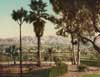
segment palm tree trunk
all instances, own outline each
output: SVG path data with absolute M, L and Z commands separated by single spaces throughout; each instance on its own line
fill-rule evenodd
M 21 23 L 19 27 L 20 28 L 20 32 L 19 36 L 20 34 L 20 40 L 19 38 L 20 42 L 20 77 L 22 77 L 22 41 L 21 28 Z
M 38 45 L 38 49 L 37 54 L 38 64 L 36 65 L 41 66 L 41 55 L 40 50 L 41 42 L 41 38 L 39 37 L 37 37 L 38 41 L 37 39 Z
M 80 39 L 78 39 L 78 43 L 77 54 L 77 65 L 80 65 Z

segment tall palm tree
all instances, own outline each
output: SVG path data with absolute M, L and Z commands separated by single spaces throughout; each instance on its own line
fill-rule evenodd
M 29 5 L 31 10 L 29 14 L 26 18 L 26 22 L 32 23 L 33 25 L 33 29 L 34 27 L 33 31 L 34 31 L 37 38 L 37 46 L 38 44 L 37 52 L 37 56 L 38 62 L 37 60 L 38 64 L 36 65 L 41 66 L 41 55 L 40 50 L 41 42 L 41 38 L 43 35 L 45 25 L 45 21 L 48 17 L 49 16 L 46 12 L 46 6 L 47 6 L 45 2 L 44 4 L 42 0 L 31 0 L 31 3 Z
M 27 11 L 22 8 L 16 11 L 14 9 L 11 15 L 13 20 L 17 22 L 19 26 L 19 35 L 20 45 L 19 50 L 20 48 L 20 69 L 21 77 L 22 77 L 22 30 L 21 32 L 22 25 L 24 22 L 24 18 L 26 17 L 27 13 Z

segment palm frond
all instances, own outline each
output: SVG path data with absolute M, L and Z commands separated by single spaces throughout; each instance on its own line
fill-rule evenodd
M 12 20 L 13 18 L 16 22 L 18 19 L 17 13 L 14 9 L 11 15 L 12 16 Z
M 18 20 L 20 24 L 21 23 L 23 22 L 25 17 L 26 17 L 27 13 L 27 11 L 22 8 L 15 11 L 14 9 L 11 15 L 13 17 L 11 18 L 18 22 Z

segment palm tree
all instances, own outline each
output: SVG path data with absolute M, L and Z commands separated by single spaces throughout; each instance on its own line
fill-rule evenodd
M 19 35 L 20 45 L 19 49 L 20 47 L 20 69 L 21 77 L 22 77 L 22 38 L 21 40 L 22 35 L 21 30 L 23 22 L 24 24 L 24 19 L 27 14 L 27 11 L 22 8 L 16 11 L 14 9 L 11 15 L 13 20 L 17 22 L 19 26 Z
M 30 13 L 26 18 L 26 22 L 28 22 L 33 24 L 33 29 L 34 27 L 33 31 L 34 31 L 37 38 L 37 46 L 38 44 L 37 52 L 37 56 L 38 62 L 37 60 L 38 64 L 36 65 L 41 66 L 41 55 L 40 50 L 41 42 L 41 38 L 43 35 L 45 24 L 45 19 L 46 21 L 48 16 L 50 16 L 46 13 L 46 9 L 45 9 L 47 5 L 46 4 L 45 2 L 44 4 L 42 0 L 37 0 L 39 1 L 35 0 L 31 0 L 31 3 L 29 5 L 31 10 Z

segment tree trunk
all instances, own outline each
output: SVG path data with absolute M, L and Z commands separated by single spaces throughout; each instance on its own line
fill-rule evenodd
M 50 65 L 51 67 L 52 63 L 52 53 L 50 53 L 50 63 L 51 61 Z
M 72 42 L 72 64 L 74 64 L 75 66 L 76 62 L 76 58 L 74 48 L 74 46 Z M 71 33 L 71 37 L 72 41 L 73 42 L 73 35 Z
M 15 57 L 13 57 L 14 63 L 14 65 L 16 65 L 16 61 Z
M 19 37 L 20 43 L 20 49 L 19 47 L 20 51 L 20 77 L 22 77 L 22 41 L 21 37 L 22 39 L 21 30 L 21 23 L 19 27 L 20 29 L 20 34 L 19 35 L 20 39 Z
M 78 39 L 78 43 L 77 52 L 77 65 L 80 65 L 80 39 Z
M 9 57 L 8 55 L 8 68 L 10 64 L 9 61 L 10 63 Z
M 38 45 L 37 57 L 38 61 L 37 65 L 40 67 L 41 65 L 41 55 L 40 51 L 41 39 L 40 37 L 37 37 L 38 41 L 37 39 Z
M 74 45 L 72 43 L 72 47 L 73 57 L 73 64 L 76 65 L 77 64 L 76 61 L 76 55 L 74 49 Z

